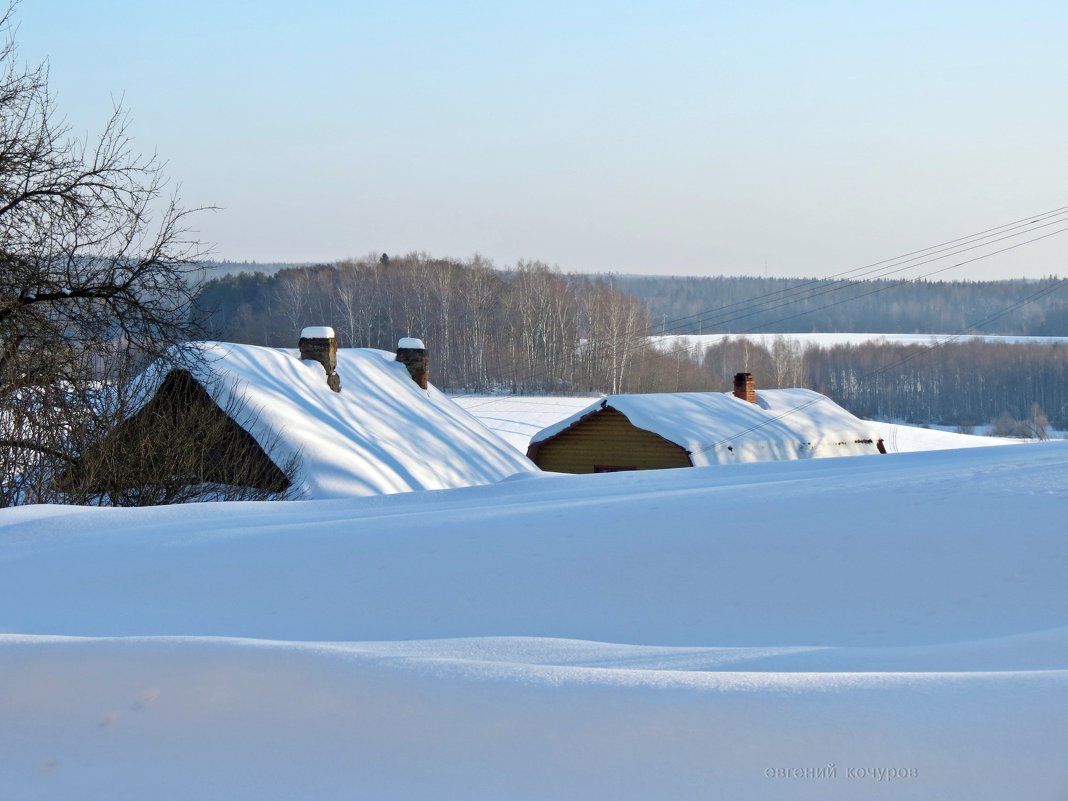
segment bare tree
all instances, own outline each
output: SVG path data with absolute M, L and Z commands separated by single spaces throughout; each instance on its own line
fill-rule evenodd
M 490 382 L 486 358 L 491 342 L 492 316 L 501 294 L 499 277 L 495 273 L 490 262 L 476 255 L 472 260 L 467 270 L 461 273 L 462 283 L 458 290 L 460 322 L 459 331 L 461 339 L 460 350 L 464 363 L 465 385 L 472 388 L 486 388 Z
M 647 345 L 646 333 L 649 328 L 648 313 L 639 299 L 621 293 L 614 285 L 615 279 L 610 276 L 586 283 L 582 293 L 582 309 L 588 334 L 585 348 L 587 373 L 591 388 L 603 386 L 613 393 L 622 392 L 630 363 Z
M 772 370 L 773 387 L 801 387 L 803 382 L 803 362 L 804 350 L 799 341 L 788 339 L 780 335 L 774 337 L 770 347 L 765 344 Z
M 190 312 L 191 288 L 202 252 L 185 225 L 189 214 L 174 194 L 168 194 L 158 158 L 138 154 L 132 144 L 127 113 L 118 105 L 96 140 L 78 140 L 56 110 L 44 67 L 24 68 L 18 63 L 12 32 L 11 6 L 0 18 L 0 31 L 9 38 L 0 49 L 0 469 L 0 504 L 49 498 L 50 477 L 77 457 L 70 434 L 85 429 L 96 408 L 101 383 L 129 373 L 127 366 L 166 354 L 170 345 L 190 339 L 195 330 Z

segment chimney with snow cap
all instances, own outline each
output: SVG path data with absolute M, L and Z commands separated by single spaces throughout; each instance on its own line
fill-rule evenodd
M 421 339 L 410 337 L 403 337 L 397 342 L 396 360 L 405 365 L 414 381 L 424 390 L 428 388 L 429 368 L 429 356 L 428 351 Z
M 335 392 L 340 392 L 340 377 L 336 371 L 337 361 L 336 355 L 337 349 L 337 344 L 334 330 L 330 327 L 322 326 L 313 326 L 302 329 L 298 344 L 301 360 L 314 361 L 322 365 L 326 373 L 328 386 Z
M 747 372 L 738 372 L 734 378 L 734 396 L 751 403 L 757 404 L 757 399 L 753 377 L 751 373 Z

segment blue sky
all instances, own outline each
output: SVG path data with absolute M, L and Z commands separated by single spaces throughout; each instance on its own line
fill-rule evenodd
M 48 59 L 57 105 L 80 135 L 98 130 L 117 97 L 131 110 L 136 146 L 164 157 L 186 204 L 222 207 L 197 219 L 198 230 L 220 258 L 267 261 L 328 261 L 382 251 L 464 257 L 479 252 L 503 266 L 522 258 L 545 260 L 567 270 L 667 274 L 769 273 L 773 275 L 827 275 L 1068 204 L 1067 3 L 669 2 L 423 2 L 86 2 L 27 0 L 17 10 L 21 58 L 32 63 Z M 943 276 L 979 278 L 1068 274 L 1068 233 Z

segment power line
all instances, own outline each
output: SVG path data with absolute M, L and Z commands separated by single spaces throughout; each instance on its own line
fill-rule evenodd
M 868 275 L 873 272 L 890 275 L 952 257 L 1068 221 L 1068 205 L 941 243 L 906 254 L 842 272 L 839 276 L 857 273 Z M 786 290 L 781 290 L 700 313 L 742 306 L 735 314 L 719 319 L 716 324 L 727 325 L 757 314 L 788 307 L 802 300 L 807 300 L 882 280 L 880 276 L 852 280 L 812 280 Z M 857 295 L 850 296 L 734 333 L 740 335 L 756 332 L 757 328 L 774 325 L 922 280 L 1068 231 L 1066 227 L 929 271 L 915 277 L 899 280 Z M 652 327 L 612 340 L 587 339 L 585 347 L 607 344 L 629 346 L 648 339 Z M 743 307 L 762 297 L 773 298 L 756 305 L 779 304 L 753 311 Z M 796 290 L 803 286 L 813 286 L 819 291 L 811 291 L 804 297 L 789 298 L 790 293 L 798 294 Z M 505 380 L 517 378 L 519 370 L 513 367 L 498 377 Z M 675 352 L 692 351 L 705 345 L 701 341 Z M 540 372 L 545 379 L 549 376 L 546 368 L 530 373 L 533 378 Z M 902 259 L 917 262 L 904 267 Z M 990 241 L 974 244 L 984 238 Z M 879 265 L 887 265 L 880 269 L 872 269 Z M 943 254 L 928 258 L 933 253 Z M 467 397 L 476 393 L 456 397 Z
M 742 305 L 748 305 L 754 301 L 796 291 L 811 286 L 818 286 L 829 282 L 833 279 L 840 279 L 885 265 L 898 264 L 919 259 L 934 252 L 941 252 L 940 248 L 949 249 L 962 243 L 977 241 L 1007 230 L 1013 230 L 1068 213 L 1068 205 L 1036 214 L 991 228 L 897 256 L 875 262 L 818 279 L 811 279 L 784 289 L 777 290 L 753 297 L 698 312 L 677 319 L 661 321 L 661 326 L 674 325 L 688 321 L 701 322 L 704 315 Z
M 724 337 L 756 332 L 757 328 L 774 325 L 831 308 L 846 303 L 896 288 L 907 284 L 916 282 L 940 273 L 1036 242 L 1068 231 L 1067 227 L 1034 238 L 969 259 L 936 269 L 915 277 L 894 282 L 848 298 L 844 298 L 812 309 L 803 311 L 774 320 L 752 328 L 731 334 L 723 334 Z M 727 321 L 731 322 L 752 315 L 747 313 Z M 682 350 L 692 350 L 703 345 L 702 343 L 698 343 Z M 791 304 L 782 304 L 786 306 Z
M 1068 217 L 1063 217 L 1023 231 L 1020 231 L 966 247 L 955 248 L 938 256 L 921 260 L 909 260 L 916 262 L 902 266 L 898 264 L 892 264 L 878 270 L 872 270 L 860 275 L 877 274 L 870 277 L 859 279 L 843 279 L 825 282 L 821 287 L 818 282 L 808 282 L 809 286 L 815 284 L 815 288 L 803 297 L 773 298 L 762 302 L 753 310 L 746 309 L 744 313 L 729 315 L 721 318 L 704 316 L 697 322 L 724 326 L 736 321 L 762 313 L 785 307 L 802 300 L 807 300 L 864 283 L 870 283 L 921 266 L 937 262 L 968 252 L 1052 226 L 1068 222 Z M 954 264 L 928 272 L 909 280 L 916 280 L 934 275 L 974 261 L 974 259 Z M 1000 249 L 987 254 L 983 258 L 1001 253 L 1005 249 Z M 795 288 L 780 291 L 799 295 L 803 293 L 793 291 Z M 1018 244 L 1026 244 L 1046 237 L 1038 237 Z M 1067 229 L 1062 229 L 1050 235 L 1062 232 Z M 764 324 L 770 325 L 780 321 Z M 780 299 L 787 301 L 779 303 Z M 769 306 L 772 302 L 778 304 Z M 758 308 L 763 305 L 767 308 Z M 903 285 L 899 283 L 893 286 Z

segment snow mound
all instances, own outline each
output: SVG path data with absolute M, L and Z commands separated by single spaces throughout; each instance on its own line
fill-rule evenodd
M 702 798 L 837 801 L 873 798 L 1061 801 L 1068 778 L 1068 597 L 1063 586 L 1068 554 L 1068 442 L 844 460 L 822 459 L 582 476 L 552 476 L 444 491 L 313 502 L 209 504 L 131 509 L 32 507 L 0 511 L 0 632 L 0 684 L 0 769 L 6 797 L 53 800 L 371 798 L 387 801 Z

